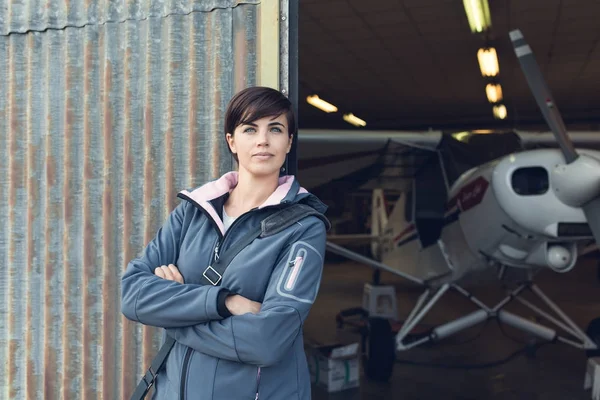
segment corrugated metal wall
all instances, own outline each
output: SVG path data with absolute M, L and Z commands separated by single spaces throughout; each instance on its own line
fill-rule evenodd
M 158 349 L 159 333 L 125 320 L 120 312 L 120 277 L 127 263 L 152 237 L 176 203 L 176 191 L 210 180 L 233 167 L 220 130 L 227 102 L 236 90 L 255 83 L 256 67 L 257 1 L 172 1 L 2 0 L 0 4 L 0 215 L 0 357 L 0 399 L 121 399 L 129 396 L 140 375 Z

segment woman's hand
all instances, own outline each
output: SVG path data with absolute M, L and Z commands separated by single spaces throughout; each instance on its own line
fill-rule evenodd
M 242 296 L 236 294 L 227 297 L 225 301 L 225 305 L 231 314 L 235 316 L 244 314 L 249 313 L 257 314 L 260 310 L 262 304 L 258 302 L 252 301 Z
M 176 266 L 172 264 L 170 264 L 167 266 L 164 265 L 155 269 L 154 273 L 161 278 L 166 280 L 175 281 L 183 284 L 184 282 L 183 278 Z

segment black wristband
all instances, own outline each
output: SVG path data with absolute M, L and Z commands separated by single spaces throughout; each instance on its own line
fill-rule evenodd
M 218 293 L 217 302 L 217 311 L 222 318 L 226 318 L 232 316 L 232 315 L 226 306 L 225 303 L 226 298 L 231 294 L 232 294 L 229 290 L 225 289 L 223 289 Z

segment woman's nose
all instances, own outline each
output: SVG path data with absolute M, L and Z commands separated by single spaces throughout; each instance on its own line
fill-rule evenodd
M 268 133 L 266 129 L 259 129 L 257 137 L 258 143 L 260 145 L 268 145 Z

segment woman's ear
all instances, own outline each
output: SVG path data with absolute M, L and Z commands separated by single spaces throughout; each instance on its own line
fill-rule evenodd
M 226 135 L 226 139 L 230 149 L 233 154 L 236 154 L 234 137 L 232 134 L 228 133 Z
M 292 133 L 289 137 L 288 146 L 286 153 L 288 153 L 292 150 L 291 149 L 293 141 L 293 135 Z

